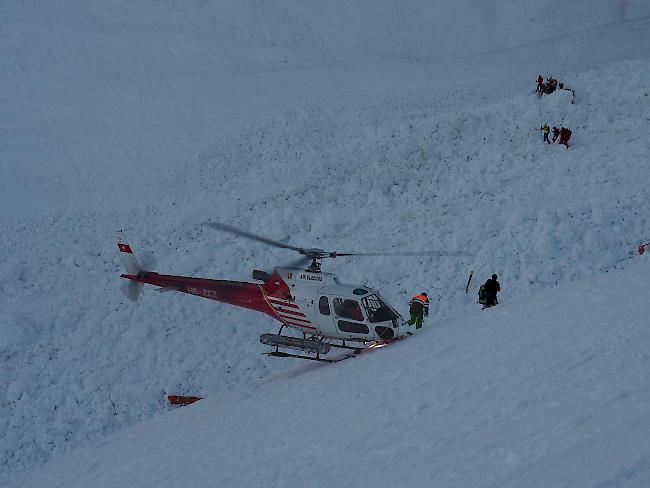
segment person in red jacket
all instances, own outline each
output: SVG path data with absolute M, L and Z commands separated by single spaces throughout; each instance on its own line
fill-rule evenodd
M 568 149 L 569 148 L 568 143 L 572 133 L 570 129 L 562 127 L 560 130 L 560 144 L 564 144 L 567 148 Z
M 560 134 L 560 129 L 554 126 L 552 129 L 553 134 L 552 141 L 554 143 L 556 143 L 558 138 Z

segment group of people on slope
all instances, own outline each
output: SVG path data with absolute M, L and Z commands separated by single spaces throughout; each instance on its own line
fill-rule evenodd
M 564 127 L 558 128 L 554 125 L 552 129 L 553 134 L 552 141 L 553 143 L 557 143 L 559 137 L 559 144 L 564 144 L 568 150 L 569 144 L 569 140 L 571 136 L 572 132 L 570 129 Z M 549 140 L 549 136 L 551 129 L 547 123 L 544 123 L 540 128 L 543 134 L 543 141 L 549 144 L 552 142 Z
M 557 89 L 558 81 L 551 76 L 547 78 L 546 82 L 544 82 L 544 79 L 540 73 L 537 79 L 537 91 L 540 95 L 547 94 L 551 94 Z
M 569 142 L 572 132 L 569 128 L 562 127 L 558 129 L 555 125 L 552 130 L 546 122 L 540 128 L 543 134 L 543 141 L 549 144 L 551 143 L 549 137 L 551 129 L 553 133 L 552 142 L 556 144 L 559 138 L 559 144 L 564 144 L 568 150 L 569 146 Z M 576 93 L 571 89 L 565 87 L 564 83 L 558 81 L 551 76 L 545 82 L 543 76 L 538 74 L 536 92 L 541 96 L 544 94 L 550 94 L 556 91 L 556 89 L 560 89 L 569 91 L 573 93 L 572 103 Z
M 429 300 L 426 292 L 422 292 L 411 299 L 409 306 L 410 317 L 407 323 L 410 326 L 414 324 L 417 330 L 421 328 L 425 317 L 427 317 L 429 312 Z M 493 274 L 491 278 L 486 281 L 479 289 L 478 296 L 478 303 L 483 305 L 483 309 L 498 305 L 497 293 L 500 292 L 500 285 L 497 279 L 497 275 Z
M 560 82 L 551 76 L 547 78 L 546 83 L 542 75 L 538 75 L 537 82 L 537 87 L 536 92 L 541 96 L 545 94 L 552 94 L 558 89 L 570 91 L 575 98 L 575 91 L 565 86 L 564 82 Z M 573 97 L 572 101 L 573 104 Z
M 412 297 L 409 306 L 410 317 L 407 323 L 410 326 L 414 324 L 417 330 L 421 328 L 425 317 L 427 317 L 429 312 L 429 300 L 426 291 Z M 500 285 L 497 279 L 497 275 L 493 274 L 479 289 L 478 294 L 478 303 L 483 305 L 483 309 L 498 305 L 497 293 L 500 292 Z M 543 134 L 543 141 L 551 145 L 551 142 L 565 145 L 568 149 L 572 131 L 568 128 L 562 127 L 560 128 L 553 126 L 552 130 L 546 122 L 540 128 Z M 545 94 L 550 94 L 559 89 L 570 91 L 575 98 L 575 92 L 551 76 L 545 82 L 542 75 L 538 75 L 536 92 L 541 96 Z M 553 133 L 552 139 L 548 139 L 551 132 Z

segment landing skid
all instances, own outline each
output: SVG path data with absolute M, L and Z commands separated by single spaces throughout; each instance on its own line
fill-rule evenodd
M 345 340 L 341 340 L 341 344 L 336 344 L 321 336 L 312 336 L 308 338 L 305 334 L 300 338 L 281 335 L 284 325 L 280 329 L 277 334 L 262 334 L 260 337 L 260 342 L 274 347 L 273 351 L 264 354 L 274 357 L 293 358 L 333 363 L 361 353 L 366 347 L 356 347 L 347 345 Z M 353 352 L 334 359 L 325 359 L 320 356 L 329 353 L 332 348 L 342 349 Z M 280 351 L 280 348 L 298 350 L 304 354 L 298 354 Z M 310 353 L 316 355 L 311 357 Z
M 340 345 L 330 343 L 330 346 L 336 348 L 351 350 L 355 352 L 355 354 L 359 353 L 367 348 L 363 347 L 358 347 L 348 346 L 344 344 Z
M 295 358 L 316 361 L 322 362 L 333 363 L 340 361 L 350 356 L 338 359 L 330 359 L 322 358 L 318 355 L 314 357 L 312 356 L 293 354 L 276 350 L 264 354 L 274 357 L 291 358 Z

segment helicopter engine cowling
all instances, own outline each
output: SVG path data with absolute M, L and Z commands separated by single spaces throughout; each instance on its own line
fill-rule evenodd
M 253 270 L 252 275 L 253 280 L 257 280 L 261 281 L 265 283 L 269 280 L 270 276 L 267 272 L 259 270 Z

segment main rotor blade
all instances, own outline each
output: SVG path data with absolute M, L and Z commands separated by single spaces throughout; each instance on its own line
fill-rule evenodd
M 290 245 L 248 232 L 229 225 L 215 222 L 206 222 L 203 224 L 215 229 L 233 234 L 234 235 L 240 236 L 275 247 L 280 248 L 293 250 L 303 254 L 307 253 L 306 249 Z
M 443 257 L 450 256 L 448 257 L 461 256 L 474 256 L 473 254 L 460 251 L 431 251 L 429 252 L 386 252 L 364 253 L 333 253 L 332 257 L 349 256 L 419 256 L 436 256 Z

